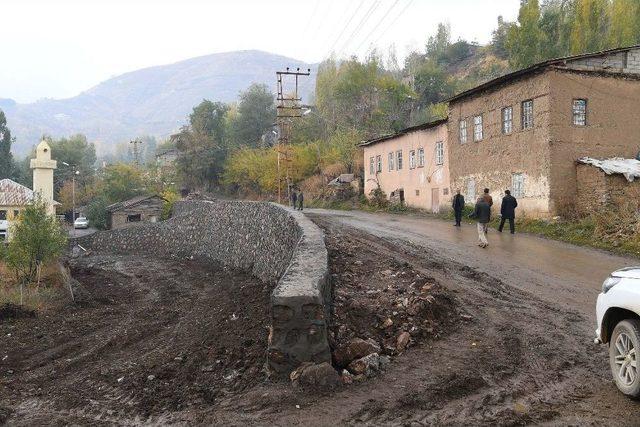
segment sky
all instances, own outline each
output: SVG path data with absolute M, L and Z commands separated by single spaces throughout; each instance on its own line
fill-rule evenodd
M 279 54 L 312 63 L 319 62 L 332 52 L 340 58 L 355 54 L 363 58 L 374 45 L 385 53 L 393 45 L 400 60 L 411 50 L 422 49 L 428 37 L 434 33 L 439 22 L 450 23 L 454 39 L 461 38 L 482 43 L 489 41 L 499 15 L 513 21 L 517 16 L 519 0 L 212 0 L 0 0 L 0 41 L 0 98 L 12 98 L 19 102 L 31 102 L 41 98 L 64 98 L 73 96 L 113 76 L 146 67 L 171 63 L 197 56 L 236 50 L 257 49 Z

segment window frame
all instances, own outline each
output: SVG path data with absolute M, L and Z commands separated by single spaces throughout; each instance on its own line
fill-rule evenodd
M 389 153 L 388 154 L 388 171 L 390 172 L 394 171 L 394 154 L 395 153 L 391 152 Z
M 434 150 L 435 150 L 434 155 L 435 165 L 440 166 L 444 164 L 444 141 L 437 141 L 435 144 Z
M 517 198 L 521 198 L 525 197 L 525 180 L 524 173 L 520 172 L 515 172 L 517 173 L 512 173 L 511 178 L 511 183 L 512 193 L 513 197 Z M 518 185 L 515 184 L 518 183 Z
M 370 166 L 369 171 L 370 175 L 375 175 L 375 158 L 374 156 L 370 156 Z
M 403 154 L 402 150 L 397 150 L 396 153 L 396 170 L 400 171 L 401 170 L 403 169 Z
M 477 191 L 476 185 L 475 178 L 467 178 L 467 180 L 465 184 L 465 191 L 468 202 L 469 200 L 471 203 L 475 203 L 475 202 Z M 472 187 L 473 189 L 473 194 L 469 191 Z
M 534 99 L 528 99 L 521 102 L 521 130 L 526 131 L 524 130 L 529 130 L 534 128 L 535 121 L 534 120 Z M 530 109 L 525 109 L 525 105 L 530 105 Z M 527 120 L 527 112 L 530 112 L 530 116 Z
M 467 143 L 468 141 L 468 131 L 467 120 L 462 118 L 459 122 L 459 129 L 458 127 L 459 135 L 459 143 L 462 145 Z
M 376 158 L 376 174 L 382 172 L 382 157 L 381 155 L 377 155 Z
M 473 117 L 473 141 L 476 142 L 480 142 L 484 140 L 483 118 L 483 114 L 480 114 Z M 479 121 L 476 120 L 479 119 Z M 479 133 L 478 131 L 479 128 Z
M 5 221 L 3 220 L 8 220 L 8 217 L 9 211 L 4 209 L 0 209 L 0 220 Z
M 503 135 L 509 135 L 513 133 L 513 106 L 507 106 L 501 109 L 501 127 Z M 507 110 L 509 113 L 509 117 L 507 118 L 506 114 Z M 507 127 L 507 122 L 508 124 L 508 130 Z
M 409 168 L 411 169 L 415 169 L 417 165 L 416 158 L 416 150 L 410 150 L 409 155 Z
M 576 127 L 586 127 L 588 123 L 588 98 L 574 98 L 572 101 L 572 125 Z M 583 123 L 576 123 L 576 119 L 578 116 L 576 109 L 576 102 L 584 102 L 584 107 L 581 115 L 583 119 Z

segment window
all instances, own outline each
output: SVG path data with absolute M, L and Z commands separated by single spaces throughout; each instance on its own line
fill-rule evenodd
M 392 152 L 390 153 L 388 153 L 388 169 L 389 171 L 393 171 L 394 169 L 394 153 Z
M 522 129 L 524 130 L 533 128 L 534 123 L 533 108 L 533 100 L 528 100 L 523 102 L 522 103 L 521 119 Z
M 13 213 L 13 219 L 16 220 L 18 218 L 19 214 L 19 210 L 14 210 Z
M 415 169 L 416 167 L 416 152 L 413 150 L 411 150 L 410 153 L 410 160 L 409 158 L 410 164 L 410 169 Z
M 482 140 L 483 138 L 483 117 L 482 115 L 478 115 L 473 118 L 474 124 L 474 141 L 477 142 Z
M 467 141 L 467 124 L 466 120 L 461 120 L 459 124 L 459 140 L 460 144 L 465 144 Z
M 415 190 L 415 195 L 418 196 L 420 195 L 420 190 L 418 189 Z
M 381 156 L 379 155 L 377 156 L 376 157 L 376 171 L 377 173 L 381 173 L 382 171 L 382 163 Z
M 449 189 L 447 188 L 443 188 L 443 195 L 445 195 L 445 196 L 449 194 Z
M 521 173 L 514 173 L 516 174 L 512 174 L 512 190 L 513 196 L 517 198 L 524 197 L 524 175 Z
M 370 175 L 375 175 L 375 162 L 374 157 L 370 157 Z
M 436 142 L 435 147 L 435 159 L 436 165 L 442 165 L 444 162 L 444 146 L 443 142 Z
M 513 108 L 510 106 L 502 109 L 502 133 L 505 134 L 511 134 L 513 129 Z
M 573 124 L 577 126 L 586 126 L 587 103 L 587 99 L 573 99 Z
M 403 167 L 403 155 L 402 150 L 398 150 L 396 153 L 397 157 L 397 170 L 401 170 Z
M 419 148 L 418 151 L 418 167 L 424 167 L 425 162 L 424 149 L 425 148 Z
M 476 189 L 475 184 L 475 180 L 472 178 L 468 178 L 466 184 L 466 197 L 469 202 L 475 202 Z
M 140 222 L 141 220 L 141 214 L 131 214 L 127 215 L 127 222 Z
M 7 211 L 5 210 L 0 210 L 0 220 L 7 220 Z

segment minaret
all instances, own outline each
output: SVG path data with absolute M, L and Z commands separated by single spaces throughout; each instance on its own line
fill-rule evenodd
M 51 150 L 49 144 L 43 139 L 36 149 L 36 158 L 31 160 L 30 166 L 33 171 L 33 189 L 47 205 L 48 214 L 55 214 L 53 178 L 53 172 L 57 167 L 57 162 L 51 159 Z

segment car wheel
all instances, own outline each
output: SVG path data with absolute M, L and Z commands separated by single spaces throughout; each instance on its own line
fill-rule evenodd
M 640 320 L 634 319 L 630 319 L 619 322 L 614 329 L 610 342 L 609 351 L 610 365 L 615 382 L 619 390 L 623 393 L 630 396 L 636 397 L 640 396 L 640 373 L 638 364 L 640 349 Z

